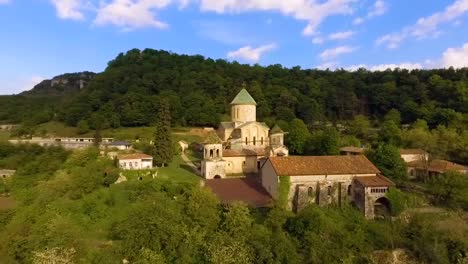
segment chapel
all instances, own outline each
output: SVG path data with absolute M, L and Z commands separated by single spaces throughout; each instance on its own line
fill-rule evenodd
M 242 89 L 231 102 L 231 122 L 221 122 L 217 130 L 209 135 L 204 142 L 204 155 L 201 165 L 201 175 L 207 179 L 224 178 L 228 176 L 253 176 L 257 175 L 262 163 L 267 157 L 278 156 L 288 156 L 288 150 L 284 143 L 284 133 L 279 126 L 275 125 L 272 129 L 263 122 L 256 121 L 256 102 L 246 89 Z

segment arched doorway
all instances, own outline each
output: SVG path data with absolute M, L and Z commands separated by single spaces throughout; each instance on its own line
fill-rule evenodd
M 220 175 L 216 175 L 215 174 L 214 179 L 221 179 L 221 176 Z
M 385 218 L 390 216 L 390 201 L 385 197 L 379 197 L 374 203 L 374 218 Z

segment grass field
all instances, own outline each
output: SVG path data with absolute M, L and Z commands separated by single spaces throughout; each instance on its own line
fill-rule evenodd
M 0 131 L 0 142 L 2 141 L 6 141 L 8 140 L 10 136 L 10 132 L 8 131 Z
M 169 179 L 176 182 L 187 182 L 194 183 L 198 182 L 201 178 L 193 173 L 189 167 L 183 161 L 180 156 L 174 156 L 174 159 L 168 167 L 160 168 L 149 170 L 144 170 L 134 171 L 126 170 L 122 171 L 123 175 L 126 176 L 129 181 L 139 180 L 139 176 L 144 180 L 148 180 L 152 179 L 152 174 L 157 174 L 156 179 Z

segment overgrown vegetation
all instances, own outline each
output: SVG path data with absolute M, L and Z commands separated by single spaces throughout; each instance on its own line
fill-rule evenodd
M 397 248 L 405 249 L 409 258 L 432 263 L 459 263 L 466 258 L 468 247 L 465 235 L 466 225 L 453 214 L 449 216 L 438 215 L 439 219 L 424 215 L 411 216 L 409 222 L 398 220 L 366 221 L 358 210 L 347 206 L 323 208 L 312 205 L 295 215 L 280 206 L 265 210 L 252 209 L 243 204 L 221 205 L 213 194 L 194 183 L 158 177 L 113 184 L 118 172 L 111 161 L 98 155 L 97 149 L 91 149 L 70 153 L 59 148 L 44 148 L 36 146 L 3 144 L 0 148 L 0 165 L 18 169 L 9 186 L 12 195 L 18 202 L 16 208 L 0 210 L 0 258 L 3 263 L 35 263 L 54 260 L 69 260 L 75 263 L 120 263 L 124 258 L 134 263 L 344 263 L 370 263 L 376 250 L 390 251 Z M 281 177 L 280 196 L 285 196 L 284 190 L 289 188 L 288 177 Z

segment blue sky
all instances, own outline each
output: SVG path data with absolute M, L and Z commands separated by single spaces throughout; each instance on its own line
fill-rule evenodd
M 267 65 L 278 63 L 288 67 L 299 65 L 303 68 L 334 68 L 341 67 L 352 70 L 361 67 L 377 70 L 391 67 L 414 68 L 438 68 L 451 66 L 458 67 L 468 66 L 468 0 L 226 0 L 0 0 L 0 94 L 13 94 L 30 88 L 39 81 L 67 72 L 90 71 L 99 72 L 104 70 L 108 61 L 112 59 L 119 53 L 134 48 L 163 49 L 178 53 L 203 55 L 207 57 L 234 60 L 244 63 Z

